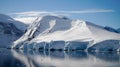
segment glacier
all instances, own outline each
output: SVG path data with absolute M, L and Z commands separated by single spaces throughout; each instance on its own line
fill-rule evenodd
M 23 49 L 27 49 L 25 48 L 32 49 L 36 49 L 43 50 L 41 49 L 48 50 L 90 50 L 91 46 L 92 47 L 97 48 L 98 48 L 98 47 L 94 45 L 99 45 L 99 47 L 101 48 L 97 49 L 96 50 L 100 51 L 98 50 L 103 47 L 100 46 L 105 46 L 104 49 L 108 50 L 107 49 L 108 46 L 109 48 L 109 45 L 105 45 L 106 44 L 111 44 L 110 47 L 114 46 L 117 47 L 119 47 L 114 50 L 118 50 L 120 47 L 120 34 L 106 30 L 103 26 L 100 26 L 87 21 L 77 19 L 73 20 L 63 16 L 56 16 L 51 15 L 47 15 L 43 16 L 39 16 L 27 29 L 24 35 L 17 40 L 13 43 L 12 48 Z M 111 42 L 111 41 L 115 42 L 115 44 Z M 101 45 L 101 43 L 105 44 L 103 45 Z M 112 48 L 114 49 L 114 47 Z

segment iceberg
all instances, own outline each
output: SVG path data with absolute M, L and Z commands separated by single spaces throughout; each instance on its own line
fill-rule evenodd
M 119 41 L 120 39 L 120 34 L 106 30 L 103 26 L 100 26 L 87 21 L 76 19 L 78 20 L 74 20 L 67 18 L 59 16 L 45 15 L 46 16 L 41 16 L 36 19 L 27 29 L 25 34 L 13 43 L 12 47 L 15 48 L 20 48 L 20 47 L 25 45 L 26 43 L 29 46 L 39 46 L 33 49 L 43 49 L 43 47 L 47 50 L 51 49 L 70 50 L 86 50 L 92 47 L 93 47 L 98 44 L 100 45 L 101 43 L 103 44 L 104 42 L 105 41 L 109 42 L 108 44 L 112 44 L 111 46 L 108 45 L 108 47 L 110 47 L 114 46 L 115 47 L 120 47 L 120 45 L 118 44 L 113 44 L 114 42 L 116 43 L 116 41 L 114 41 L 115 40 Z M 113 42 L 113 43 L 111 41 L 107 41 L 108 40 L 113 40 Z M 30 44 L 32 43 L 37 43 L 35 44 Z M 105 45 L 101 45 L 104 46 L 106 46 Z M 106 42 L 104 43 L 106 44 Z M 115 48 L 117 49 L 119 48 Z M 107 48 L 106 49 L 107 51 Z

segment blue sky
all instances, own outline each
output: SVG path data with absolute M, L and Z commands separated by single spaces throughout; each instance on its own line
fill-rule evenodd
M 70 18 L 76 19 L 80 19 L 92 22 L 93 23 L 104 26 L 110 26 L 114 28 L 119 28 L 120 26 L 120 0 L 0 0 L 0 13 L 6 14 L 9 15 L 18 20 L 29 22 L 32 21 L 33 19 L 31 18 L 34 18 L 39 15 L 42 14 L 56 14 L 65 15 L 69 17 Z M 29 19 L 30 21 L 28 21 Z

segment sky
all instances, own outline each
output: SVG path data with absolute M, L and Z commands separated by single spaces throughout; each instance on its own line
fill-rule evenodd
M 0 13 L 8 15 L 12 17 L 17 20 L 25 22 L 27 24 L 31 23 L 32 22 L 40 15 L 48 14 L 57 15 L 64 15 L 68 17 L 68 18 L 75 19 L 79 19 L 87 21 L 103 26 L 109 26 L 115 28 L 119 28 L 120 26 L 120 0 L 0 0 Z

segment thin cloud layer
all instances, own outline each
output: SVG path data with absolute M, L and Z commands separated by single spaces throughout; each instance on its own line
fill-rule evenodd
M 59 11 L 62 13 L 74 13 L 72 14 L 76 13 L 78 14 L 87 13 L 99 13 L 112 12 L 116 12 L 114 10 L 110 10 L 100 9 L 90 9 L 92 10 L 87 10 L 75 11 Z
M 29 25 L 30 24 L 38 17 L 15 17 L 14 19 L 22 22 Z
M 38 16 L 45 15 L 59 15 L 70 16 L 72 14 L 88 14 L 101 13 L 105 13 L 116 12 L 114 10 L 106 9 L 88 9 L 90 10 L 85 10 L 71 11 L 30 11 L 24 12 L 12 13 L 17 16 L 13 18 L 15 19 L 23 22 L 25 22 L 27 24 L 32 23 Z

